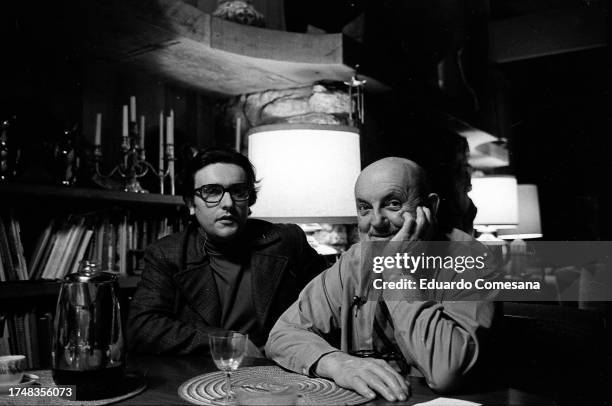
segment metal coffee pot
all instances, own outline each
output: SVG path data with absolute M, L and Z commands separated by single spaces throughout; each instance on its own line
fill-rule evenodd
M 123 379 L 125 371 L 125 351 L 119 297 L 119 288 L 116 276 L 108 272 L 101 272 L 96 269 L 96 264 L 88 261 L 82 261 L 79 271 L 65 277 L 62 283 L 57 303 L 54 325 L 54 336 L 52 350 L 52 370 L 54 382 L 59 385 L 76 385 L 77 399 L 98 398 L 108 397 Z

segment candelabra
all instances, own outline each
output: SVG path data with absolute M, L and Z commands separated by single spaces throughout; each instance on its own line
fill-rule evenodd
M 163 158 L 160 158 L 160 166 L 158 169 L 146 160 L 146 156 L 143 141 L 143 133 L 139 138 L 137 130 L 131 132 L 131 136 L 123 135 L 121 144 L 122 162 L 117 165 L 107 174 L 103 174 L 100 168 L 102 159 L 102 148 L 100 144 L 94 145 L 95 169 L 96 175 L 101 178 L 110 179 L 117 175 L 123 179 L 122 190 L 127 192 L 148 193 L 148 191 L 141 186 L 139 179 L 150 173 L 159 178 L 160 189 L 160 193 L 164 194 L 165 178 L 170 177 L 170 191 L 173 196 L 175 192 L 174 169 L 175 160 L 174 153 L 174 145 L 171 143 L 165 143 L 165 159 L 167 163 L 167 167 L 163 169 Z M 131 126 L 137 129 L 137 125 L 134 121 Z

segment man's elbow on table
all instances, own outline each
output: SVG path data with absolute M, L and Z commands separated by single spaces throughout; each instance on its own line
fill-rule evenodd
M 281 323 L 281 319 L 279 319 L 276 324 L 270 332 L 266 343 L 264 349 L 266 357 L 273 360 L 277 362 L 281 361 L 281 349 L 283 345 L 283 335 L 282 330 L 278 328 Z
M 427 382 L 431 389 L 441 394 L 446 394 L 457 391 L 464 383 L 476 361 L 478 344 L 474 338 L 468 335 L 461 334 L 458 330 L 453 330 L 451 344 L 449 348 L 450 353 L 445 351 L 436 354 L 439 362 L 434 362 L 433 367 L 427 377 Z
M 427 381 L 428 386 L 437 393 L 442 394 L 449 394 L 457 391 L 460 387 L 465 379 L 464 372 L 457 369 L 441 369 L 433 371 L 432 375 Z
M 274 339 L 272 335 L 272 333 L 270 333 L 270 335 L 264 347 L 265 356 L 270 359 L 274 360 L 275 356 L 277 356 L 277 355 L 274 350 L 275 347 L 273 343 L 274 343 Z
M 308 375 L 309 372 L 306 366 L 312 359 L 314 352 L 311 346 L 305 345 L 300 338 L 304 332 L 294 330 L 289 324 L 285 324 L 282 317 L 271 331 L 265 346 L 265 356 L 283 367 L 292 371 Z

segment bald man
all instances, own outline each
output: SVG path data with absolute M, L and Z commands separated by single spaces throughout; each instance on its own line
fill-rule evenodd
M 340 386 L 354 390 L 366 397 L 373 398 L 380 393 L 387 401 L 405 400 L 409 395 L 409 385 L 405 374 L 423 376 L 430 387 L 439 392 L 448 392 L 457 388 L 474 365 L 479 355 L 480 332 L 490 327 L 493 316 L 493 303 L 472 301 L 456 302 L 404 300 L 359 300 L 368 295 L 370 271 L 361 265 L 362 250 L 372 241 L 414 241 L 419 240 L 474 241 L 467 234 L 455 229 L 449 234 L 441 236 L 436 233 L 435 215 L 439 196 L 429 192 L 423 169 L 413 162 L 402 158 L 389 157 L 375 162 L 362 171 L 355 185 L 355 195 L 361 241 L 353 246 L 330 268 L 321 274 L 305 287 L 298 299 L 279 319 L 270 334 L 266 347 L 266 355 L 282 366 L 299 373 L 332 379 Z M 387 329 L 383 330 L 375 322 L 383 308 L 388 321 Z M 395 357 L 384 357 L 377 349 L 382 345 L 398 351 L 390 351 Z

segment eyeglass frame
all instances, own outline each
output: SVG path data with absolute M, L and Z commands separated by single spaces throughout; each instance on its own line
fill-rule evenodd
M 252 192 L 251 188 L 245 183 L 237 183 L 229 186 L 227 188 L 222 185 L 218 184 L 206 184 L 194 189 L 193 194 L 200 198 L 205 202 L 211 204 L 219 204 L 223 198 L 226 192 L 229 193 L 233 201 L 241 203 L 249 200 L 251 196 Z M 208 186 L 216 186 L 220 187 L 223 191 L 220 196 L 218 200 L 212 201 L 205 199 L 202 195 L 202 189 Z M 237 186 L 244 186 L 247 192 L 246 198 L 236 198 L 230 189 L 230 188 Z

